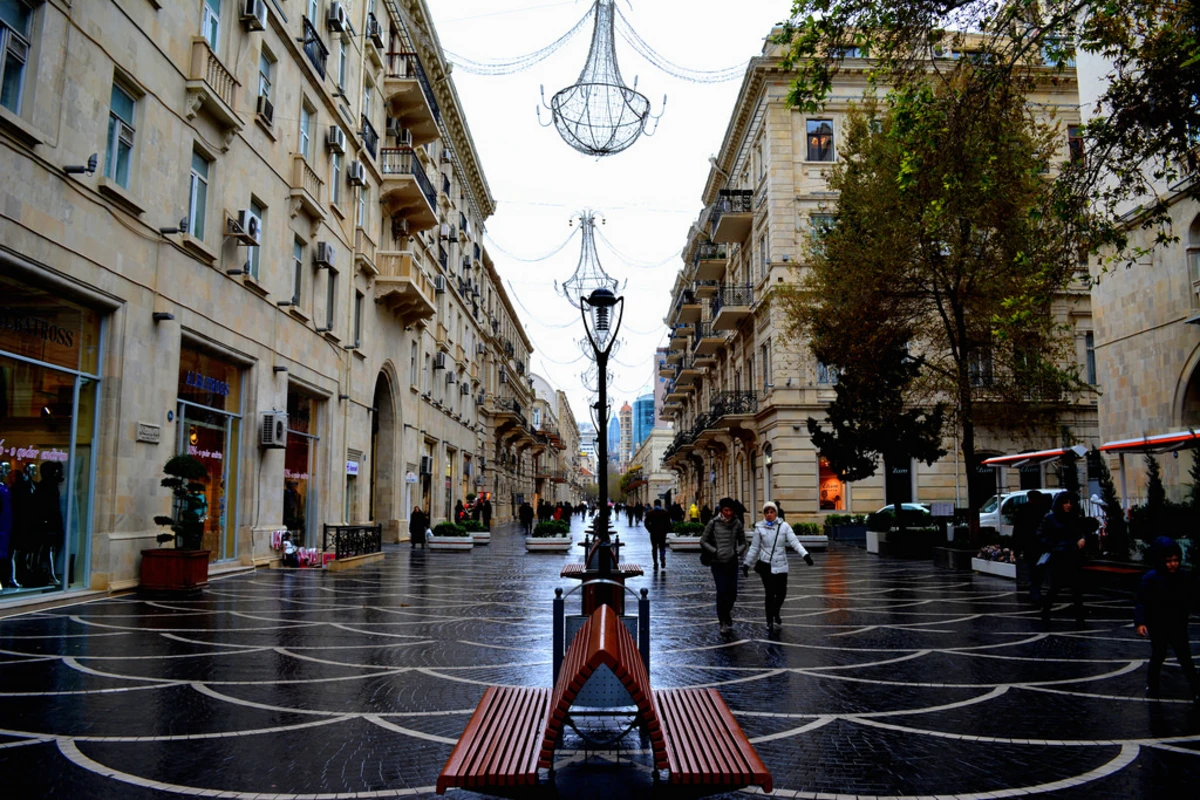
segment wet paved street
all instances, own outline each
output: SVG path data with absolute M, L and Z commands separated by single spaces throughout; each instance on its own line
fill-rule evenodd
M 491 545 L 460 553 L 392 548 L 383 562 L 348 572 L 272 571 L 214 582 L 200 600 L 148 602 L 131 596 L 0 620 L 0 785 L 5 798 L 314 798 L 432 796 L 437 774 L 487 684 L 550 686 L 551 603 L 562 565 L 577 555 L 525 554 L 521 536 L 498 531 Z M 632 589 L 649 588 L 652 605 L 652 682 L 656 687 L 717 685 L 774 776 L 779 797 L 949 797 L 1192 798 L 1200 778 L 1200 718 L 1172 659 L 1164 673 L 1164 701 L 1143 699 L 1148 644 L 1133 634 L 1129 598 L 1089 595 L 1087 625 L 1076 630 L 1065 608 L 1046 631 L 1005 580 L 937 570 L 928 563 L 887 559 L 836 545 L 810 568 L 794 556 L 782 633 L 767 635 L 757 576 L 742 581 L 733 636 L 718 634 L 711 578 L 694 553 L 671 554 L 666 572 L 629 581 Z M 645 752 L 624 752 L 619 769 L 602 755 L 587 760 L 566 743 L 555 781 L 562 797 L 679 797 L 670 787 L 653 787 Z M 627 560 L 651 564 L 645 534 L 619 526 Z

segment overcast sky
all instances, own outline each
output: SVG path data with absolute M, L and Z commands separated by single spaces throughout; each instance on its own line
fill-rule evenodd
M 555 250 L 573 233 L 567 222 L 581 209 L 593 208 L 606 220 L 596 241 L 601 264 L 610 275 L 625 282 L 626 314 L 621 333 L 624 343 L 611 368 L 615 376 L 608 389 L 615 408 L 652 388 L 653 351 L 666 342 L 663 322 L 688 229 L 701 210 L 700 195 L 709 170 L 708 158 L 719 150 L 741 80 L 703 85 L 667 75 L 640 56 L 617 34 L 617 57 L 623 78 L 649 98 L 654 115 L 666 110 L 653 137 L 643 137 L 625 152 L 598 160 L 571 150 L 552 127 L 540 127 L 536 112 L 544 85 L 546 99 L 575 82 L 585 61 L 591 36 L 590 24 L 553 55 L 526 70 L 503 76 L 479 76 L 457 67 L 452 76 L 498 210 L 487 222 L 488 247 L 535 349 L 531 369 L 568 394 L 577 421 L 587 421 L 589 396 L 580 377 L 587 365 L 576 342 L 584 335 L 578 313 L 553 287 L 571 276 L 580 257 L 578 234 L 557 255 L 533 261 Z M 765 36 L 789 12 L 790 0 L 618 0 L 622 13 L 654 51 L 684 68 L 716 72 L 745 62 L 761 53 Z M 589 10 L 592 0 L 427 0 L 444 50 L 480 62 L 520 57 L 548 46 L 569 30 Z M 549 110 L 542 108 L 542 123 L 550 122 Z

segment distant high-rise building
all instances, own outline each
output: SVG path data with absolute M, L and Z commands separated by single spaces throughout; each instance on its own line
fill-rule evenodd
M 655 406 L 653 393 L 647 393 L 637 398 L 633 404 L 631 454 L 637 450 L 655 426 Z
M 595 428 L 590 422 L 582 422 L 577 425 L 579 432 L 581 453 L 587 457 L 588 463 L 588 467 L 594 474 L 597 467 L 597 433 Z
M 607 428 L 607 456 L 610 463 L 619 465 L 620 461 L 619 453 L 622 434 L 622 425 L 618 415 L 612 415 L 608 421 Z
M 623 471 L 627 468 L 632 458 L 633 416 L 632 408 L 627 401 L 621 408 L 619 413 L 620 425 L 619 456 L 618 460 L 619 468 Z

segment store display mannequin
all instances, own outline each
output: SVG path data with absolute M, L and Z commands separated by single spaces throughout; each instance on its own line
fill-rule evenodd
M 6 461 L 0 463 L 0 565 L 8 566 L 0 574 L 0 590 L 4 585 L 4 579 L 8 579 L 8 584 L 15 588 L 21 588 L 16 579 L 15 554 L 11 546 L 11 536 L 13 519 L 11 495 L 8 486 L 8 479 L 11 472 L 11 464 Z
M 33 477 L 36 473 L 36 465 L 30 464 L 13 473 L 9 499 L 12 505 L 12 524 L 10 532 L 10 548 L 13 577 L 13 586 L 19 587 L 18 576 L 28 582 L 30 567 L 30 559 L 36 547 L 33 526 L 33 498 L 34 488 Z
M 41 469 L 42 475 L 34 495 L 34 500 L 38 523 L 39 543 L 39 563 L 42 555 L 46 555 L 51 583 L 60 584 L 55 569 L 56 558 L 62 548 L 65 536 L 63 517 L 60 502 L 59 486 L 64 480 L 64 472 L 62 464 L 57 462 L 44 462 Z

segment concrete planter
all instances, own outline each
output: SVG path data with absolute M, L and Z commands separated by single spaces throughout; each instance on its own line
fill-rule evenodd
M 490 531 L 482 531 L 478 532 L 471 532 L 470 537 L 474 545 L 486 545 L 490 543 L 491 536 Z
M 667 545 L 671 550 L 688 551 L 700 551 L 700 536 L 691 536 L 667 533 Z
M 978 558 L 971 558 L 971 567 L 973 571 L 981 573 L 1014 580 L 1016 579 L 1016 564 L 1000 562 L 990 561 Z
M 868 553 L 878 554 L 880 550 L 879 546 L 880 542 L 880 533 L 875 531 L 868 530 L 866 533 L 866 549 Z
M 797 539 L 806 550 L 822 550 L 828 548 L 829 537 L 825 535 L 809 535 L 805 536 L 797 535 Z
M 445 550 L 468 551 L 472 549 L 474 544 L 471 536 L 429 536 L 426 540 L 429 549 L 434 550 Z
M 569 534 L 564 536 L 542 537 L 535 537 L 529 536 L 525 537 L 525 542 L 526 550 L 530 552 L 569 552 L 573 545 L 573 539 Z
M 858 547 L 864 547 L 866 539 L 867 531 L 865 524 L 858 525 L 846 525 L 832 526 L 828 527 L 828 535 L 830 539 L 838 541 Z

